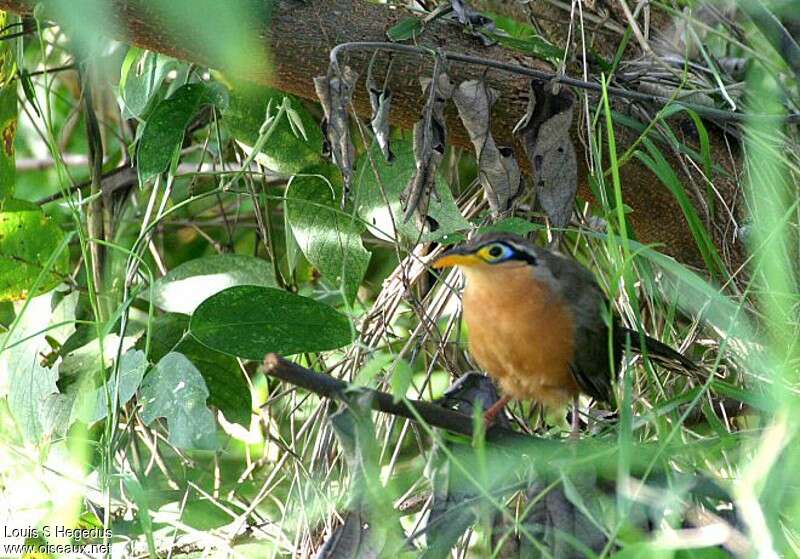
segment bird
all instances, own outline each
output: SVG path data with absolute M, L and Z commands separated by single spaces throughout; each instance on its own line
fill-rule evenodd
M 571 257 L 537 246 L 518 235 L 507 233 L 486 233 L 449 250 L 433 261 L 432 267 L 438 269 L 456 266 L 464 273 L 466 283 L 462 296 L 463 317 L 467 326 L 469 350 L 475 361 L 499 386 L 502 397 L 485 412 L 484 422 L 491 425 L 510 400 L 534 400 L 550 410 L 563 410 L 571 401 L 573 405 L 572 422 L 573 436 L 577 431 L 577 397 L 583 393 L 598 401 L 614 405 L 612 382 L 621 366 L 627 340 L 632 351 L 642 352 L 642 346 L 651 359 L 674 370 L 689 372 L 699 369 L 694 362 L 665 344 L 646 335 L 640 345 L 640 333 L 621 326 L 619 318 L 609 312 L 609 303 L 591 272 Z

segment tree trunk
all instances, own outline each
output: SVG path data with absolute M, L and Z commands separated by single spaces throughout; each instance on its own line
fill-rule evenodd
M 307 99 L 316 99 L 311 79 L 327 71 L 330 50 L 338 44 L 351 41 L 384 41 L 387 29 L 410 14 L 404 10 L 358 0 L 227 0 L 173 0 L 164 3 L 145 0 L 44 0 L 44 13 L 62 25 L 72 37 L 92 24 L 106 36 L 274 87 Z M 671 193 L 641 164 L 633 160 L 620 169 L 625 203 L 632 208 L 629 218 L 641 242 L 664 244 L 667 252 L 690 264 L 699 264 L 698 250 L 681 210 Z M 501 94 L 493 112 L 493 132 L 500 145 L 515 145 L 511 131 L 526 109 L 528 93 L 527 79 L 510 73 L 451 63 L 448 72 L 455 81 L 483 76 Z M 432 66 L 430 57 L 395 55 L 390 84 L 394 96 L 391 116 L 392 124 L 409 129 L 420 117 L 422 101 L 418 77 L 429 73 Z M 445 21 L 436 21 L 427 26 L 418 44 L 500 61 L 547 69 L 545 63 L 496 46 L 487 47 L 460 27 Z M 740 207 L 734 172 L 734 179 L 715 177 L 715 186 L 725 203 L 713 204 L 719 215 L 708 215 L 698 187 L 694 205 L 710 231 L 720 231 L 715 240 L 723 255 L 737 262 L 738 244 L 724 227 L 712 227 L 716 220 L 730 224 L 727 207 Z M 579 158 L 579 195 L 591 200 L 584 146 L 578 132 L 583 123 L 579 115 L 573 127 Z M 540 0 L 529 4 L 555 34 L 560 24 L 566 37 L 565 13 Z M 712 129 L 712 156 L 716 164 L 734 168 L 723 136 Z M 471 149 L 469 139 L 453 109 L 447 114 L 452 143 Z M 371 53 L 361 52 L 348 55 L 345 61 L 364 77 Z M 692 171 L 679 164 L 665 146 L 663 151 L 682 180 L 705 185 L 703 178 L 687 176 Z M 0 9 L 29 14 L 35 4 L 21 0 L 0 0 Z M 354 99 L 357 112 L 366 117 L 371 112 L 361 79 Z M 235 60 L 218 48 L 221 38 L 247 45 Z M 618 140 L 624 148 L 633 136 L 617 127 Z M 604 48 L 616 48 L 617 38 L 602 40 Z M 386 59 L 381 53 L 375 70 L 378 77 Z M 517 8 L 505 1 L 497 3 L 511 13 Z M 527 166 L 525 157 L 518 157 L 523 168 Z

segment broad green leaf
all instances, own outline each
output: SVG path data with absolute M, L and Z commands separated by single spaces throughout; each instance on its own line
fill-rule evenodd
M 37 442 L 48 433 L 47 422 L 43 420 L 48 413 L 49 406 L 54 404 L 48 397 L 59 392 L 56 386 L 57 372 L 53 369 L 49 369 L 41 366 L 37 358 L 33 356 L 24 361 L 20 361 L 12 368 L 9 380 L 9 408 L 26 439 Z
M 169 313 L 155 318 L 151 324 L 152 337 L 149 358 L 155 363 L 172 351 L 179 352 L 192 362 L 202 375 L 209 391 L 208 404 L 220 410 L 228 421 L 238 423 L 245 427 L 249 427 L 252 413 L 252 401 L 250 389 L 236 358 L 207 348 L 186 334 L 189 328 L 189 317 L 183 314 Z M 138 348 L 144 348 L 144 336 L 137 343 Z
M 56 402 L 52 397 L 60 392 L 55 384 L 58 377 L 56 369 L 42 366 L 42 353 L 50 350 L 43 332 L 51 321 L 51 309 L 52 293 L 29 299 L 23 312 L 22 303 L 17 303 L 17 312 L 21 314 L 14 329 L 7 333 L 0 335 L 0 348 L 5 348 L 0 354 L 0 385 L 7 389 L 8 408 L 23 436 L 31 442 L 38 442 L 51 432 L 52 423 L 48 419 Z
M 155 96 L 167 74 L 178 66 L 178 62 L 170 57 L 157 53 L 132 47 L 128 52 L 122 67 L 119 86 L 121 98 L 123 102 L 123 118 L 137 118 L 142 116 Z
M 23 200 L 7 199 L 0 199 L 0 301 L 18 300 L 26 298 L 30 295 L 29 291 L 38 277 L 44 271 L 48 261 L 61 244 L 64 236 L 62 230 L 47 217 L 37 205 Z M 69 251 L 63 250 L 51 268 L 40 283 L 37 294 L 49 291 L 62 282 L 67 272 Z
M 415 162 L 411 143 L 406 140 L 392 142 L 392 148 L 396 159 L 390 164 L 385 161 L 377 146 L 373 147 L 372 154 L 381 182 L 377 181 L 367 154 L 363 154 L 356 162 L 355 198 L 359 215 L 368 225 L 370 232 L 381 239 L 395 240 L 395 227 L 406 238 L 416 241 L 419 237 L 419 230 L 415 219 L 404 222 L 400 199 L 400 195 L 412 177 L 415 169 Z M 439 196 L 431 196 L 428 214 L 439 225 L 436 231 L 422 236 L 421 241 L 438 239 L 445 235 L 469 228 L 469 222 L 462 216 L 444 180 L 438 175 L 436 181 L 436 191 Z
M 107 416 L 108 408 L 107 390 L 113 399 L 118 385 L 118 406 L 124 406 L 133 397 L 140 385 L 148 367 L 148 363 L 144 352 L 137 350 L 130 350 L 121 356 L 119 368 L 119 384 L 110 379 L 106 386 L 102 386 L 85 396 L 85 400 L 79 397 L 75 412 L 78 418 L 87 423 L 101 420 Z
M 311 299 L 278 289 L 252 286 L 238 286 L 222 291 L 203 302 L 196 310 L 190 321 L 190 333 L 204 345 L 221 352 L 248 359 L 259 360 L 272 351 L 285 355 L 334 349 L 349 344 L 354 337 L 348 318 L 329 306 Z
M 235 83 L 232 88 L 228 107 L 223 112 L 223 122 L 232 136 L 238 140 L 247 149 L 256 144 L 261 127 L 265 120 L 267 104 L 271 101 L 274 108 L 280 105 L 284 97 L 290 99 L 291 113 L 276 123 L 276 128 L 256 158 L 259 163 L 276 172 L 288 174 L 296 174 L 311 166 L 322 163 L 322 136 L 318 124 L 303 106 L 298 99 L 267 87 L 239 83 Z M 297 133 L 292 130 L 292 119 L 296 123 Z M 308 139 L 303 138 L 303 131 Z
M 342 183 L 339 171 L 329 165 L 318 170 L 321 176 L 299 176 L 294 178 L 287 190 L 287 218 L 290 223 L 294 237 L 309 262 L 318 269 L 328 283 L 340 289 L 346 300 L 350 302 L 354 300 L 369 263 L 370 255 L 363 246 L 360 235 L 362 230 L 360 220 L 339 208 Z
M 421 19 L 416 17 L 407 17 L 402 20 L 388 29 L 386 33 L 390 41 L 398 42 L 413 38 L 421 33 L 423 27 Z
M 62 348 L 62 359 L 58 367 L 59 373 L 63 375 L 77 375 L 87 371 L 96 371 L 111 365 L 121 344 L 123 351 L 128 351 L 135 343 L 141 332 L 133 332 L 124 338 L 121 343 L 118 333 L 109 333 L 102 338 L 102 347 L 99 339 L 91 327 L 85 330 L 81 329 L 74 335 L 77 337 L 81 336 L 86 332 L 89 337 L 89 341 L 80 347 L 66 351 Z M 65 344 L 72 346 L 74 338 L 71 337 Z M 76 343 L 80 343 L 79 339 Z
M 156 281 L 153 286 L 153 304 L 168 312 L 191 314 L 200 303 L 210 296 L 229 287 L 237 285 L 258 285 L 272 287 L 276 286 L 272 263 L 262 259 L 244 255 L 232 254 L 222 254 L 202 257 L 184 262 Z M 143 295 L 149 295 L 146 290 Z
M 185 129 L 202 106 L 214 104 L 223 108 L 227 103 L 226 95 L 221 87 L 215 87 L 202 83 L 193 83 L 182 86 L 168 98 L 159 103 L 150 114 L 138 145 L 137 157 L 140 180 L 144 182 L 166 170 L 183 140 Z
M 206 405 L 209 393 L 202 376 L 194 365 L 183 354 L 172 352 L 162 358 L 143 382 L 139 398 L 142 405 L 141 418 L 147 425 L 157 418 L 162 417 L 167 420 L 170 443 L 180 448 L 213 450 L 219 447 L 216 425 L 213 415 Z

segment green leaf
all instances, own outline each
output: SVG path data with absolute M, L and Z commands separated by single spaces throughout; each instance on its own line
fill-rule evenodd
M 515 50 L 524 54 L 544 60 L 555 60 L 564 55 L 562 51 L 541 37 L 535 36 L 520 38 L 508 36 L 499 33 L 485 32 L 488 37 L 498 42 L 501 46 Z
M 353 385 L 358 386 L 370 386 L 374 378 L 383 371 L 383 369 L 387 366 L 394 360 L 394 356 L 388 353 L 379 352 L 362 366 L 353 382 Z
M 190 332 L 205 346 L 229 354 L 248 359 L 259 360 L 272 351 L 285 355 L 334 349 L 348 344 L 354 339 L 349 319 L 328 305 L 278 289 L 252 286 L 238 286 L 222 291 L 203 302 L 196 310 L 190 321 Z
M 132 47 L 128 52 L 122 66 L 119 86 L 120 96 L 123 102 L 123 118 L 137 118 L 142 116 L 157 94 L 164 79 L 171 70 L 177 68 L 178 61 L 161 54 Z
M 625 547 L 611 556 L 611 559 L 672 559 L 674 555 L 674 551 L 659 548 L 652 544 L 648 543 L 636 543 Z
M 287 189 L 287 218 L 291 225 L 293 235 L 308 261 L 317 268 L 328 283 L 340 289 L 345 299 L 350 303 L 354 300 L 369 263 L 370 255 L 363 245 L 361 239 L 361 221 L 338 208 L 342 186 L 341 175 L 332 165 L 318 169 L 321 176 L 299 176 L 294 178 Z
M 122 474 L 121 477 L 127 493 L 137 505 L 137 518 L 143 533 L 146 538 L 149 552 L 151 557 L 156 557 L 158 556 L 153 535 L 153 529 L 152 520 L 149 513 L 150 509 L 150 504 L 147 497 L 147 493 L 142 486 L 137 478 L 130 474 Z
M 7 83 L 0 86 L 0 199 L 13 196 L 16 183 L 15 153 L 14 144 L 17 126 L 17 80 L 11 80 Z
M 398 42 L 410 39 L 421 33 L 423 27 L 421 19 L 416 17 L 407 17 L 402 20 L 388 29 L 386 33 L 390 41 Z
M 480 234 L 496 232 L 511 233 L 523 236 L 533 231 L 541 228 L 541 226 L 518 217 L 509 217 L 492 224 L 487 225 L 479 228 L 478 233 Z
M 778 404 L 775 400 L 769 397 L 768 393 L 761 393 L 748 390 L 744 390 L 734 385 L 724 381 L 718 380 L 713 380 L 710 386 L 717 394 L 734 399 L 762 412 L 766 413 L 770 413 L 775 410 Z
M 483 31 L 483 33 L 503 46 L 543 60 L 558 61 L 565 55 L 562 50 L 539 35 L 532 26 L 516 19 L 489 12 L 488 14 L 497 26 L 498 32 Z
M 401 359 L 397 363 L 391 373 L 390 384 L 395 403 L 399 401 L 406 396 L 414 375 L 411 367 L 407 361 Z
M 353 383 L 356 386 L 368 386 L 372 384 L 372 380 L 378 375 L 385 370 L 390 374 L 390 385 L 395 402 L 397 402 L 407 395 L 408 390 L 412 383 L 414 376 L 414 372 L 408 362 L 389 353 L 380 352 L 375 355 L 362 367 Z
M 564 51 L 537 33 L 535 29 L 529 24 L 513 18 L 489 12 L 488 14 L 497 26 L 498 32 L 483 32 L 489 37 L 507 48 L 513 49 L 542 60 L 559 61 L 564 55 Z
M 13 196 L 16 184 L 16 173 L 14 140 L 16 135 L 18 119 L 18 109 L 17 98 L 18 82 L 14 77 L 18 73 L 17 58 L 18 54 L 22 56 L 22 39 L 13 39 L 13 36 L 4 36 L 0 44 L 0 200 Z M 17 20 L 14 16 L 6 12 L 0 12 L 0 27 L 6 30 L 13 28 Z
M 38 102 L 35 90 L 29 72 L 23 68 L 19 70 L 19 77 L 23 92 L 27 101 L 36 114 L 41 117 L 41 113 Z
M 227 104 L 224 91 L 221 87 L 213 87 L 203 83 L 193 83 L 182 86 L 167 99 L 163 100 L 154 108 L 147 121 L 138 146 L 137 158 L 140 181 L 144 182 L 166 170 L 183 141 L 184 131 L 201 107 L 212 104 L 223 107 Z
M 0 200 L 0 301 L 18 300 L 26 298 L 30 295 L 29 291 L 36 280 L 45 269 L 48 261 L 60 247 L 64 237 L 63 233 L 42 211 L 37 205 L 26 201 L 13 199 Z M 62 250 L 55 263 L 41 280 L 36 294 L 47 292 L 62 282 L 68 268 L 68 251 Z
M 194 365 L 183 354 L 172 352 L 163 357 L 158 363 L 155 368 L 145 379 L 141 389 L 139 398 L 142 405 L 141 418 L 147 424 L 160 417 L 166 418 L 169 429 L 169 442 L 179 448 L 213 450 L 219 447 L 216 426 L 213 415 L 206 405 L 209 393 L 202 376 Z
M 376 179 L 367 154 L 363 154 L 356 162 L 355 198 L 359 216 L 366 222 L 371 233 L 380 238 L 394 240 L 396 227 L 404 237 L 417 241 L 419 230 L 415 219 L 404 222 L 400 199 L 400 195 L 412 177 L 415 169 L 415 162 L 411 142 L 403 140 L 393 142 L 392 147 L 396 159 L 390 164 L 384 160 L 378 146 L 373 147 L 372 156 L 380 178 L 380 184 Z M 470 228 L 470 224 L 461 214 L 444 180 L 438 175 L 435 182 L 438 198 L 432 195 L 427 214 L 439 224 L 436 232 L 423 234 L 421 241 L 438 239 L 445 235 Z
M 222 113 L 224 124 L 232 136 L 248 148 L 256 144 L 262 125 L 265 120 L 267 104 L 271 101 L 273 106 L 280 106 L 284 97 L 289 99 L 291 109 L 287 112 L 287 118 L 275 123 L 276 128 L 256 158 L 259 163 L 276 172 L 288 174 L 296 174 L 313 165 L 317 165 L 323 162 L 322 153 L 323 140 L 319 125 L 297 99 L 271 88 L 249 84 L 235 83 L 232 89 L 228 106 Z
M 720 547 L 705 547 L 699 548 L 678 550 L 674 558 L 675 559 L 728 559 L 732 556 Z
M 58 376 L 55 369 L 49 369 L 41 366 L 38 359 L 34 357 L 23 362 L 19 362 L 11 369 L 8 381 L 9 385 L 9 408 L 26 439 L 37 442 L 48 433 L 47 423 L 44 419 L 48 412 L 47 408 L 54 403 L 49 397 L 58 393 L 56 382 Z
M 121 408 L 133 397 L 141 383 L 148 365 L 144 352 L 136 350 L 129 350 L 120 358 L 119 373 L 119 397 L 118 404 Z M 108 408 L 107 390 L 113 399 L 117 384 L 111 379 L 106 385 L 102 386 L 85 396 L 86 400 L 79 398 L 75 409 L 78 418 L 87 423 L 101 420 L 107 416 Z
M 201 373 L 209 391 L 208 404 L 220 410 L 228 421 L 238 423 L 246 428 L 249 428 L 252 411 L 252 400 L 249 386 L 236 358 L 210 349 L 202 345 L 193 338 L 185 335 L 189 328 L 189 317 L 183 314 L 169 313 L 155 317 L 150 326 L 152 337 L 149 356 L 152 361 L 156 362 L 172 351 L 179 352 L 188 358 Z M 137 348 L 144 348 L 144 336 L 137 344 Z
M 85 371 L 98 370 L 111 365 L 118 349 L 121 345 L 124 352 L 132 347 L 141 333 L 140 331 L 134 332 L 124 338 L 121 342 L 118 333 L 107 333 L 102 338 L 102 345 L 93 328 L 89 327 L 76 332 L 75 337 L 70 337 L 61 349 L 62 360 L 58 367 L 59 373 L 63 375 L 78 375 Z M 71 348 L 76 344 L 81 343 L 83 336 L 88 336 L 89 341 L 76 349 Z M 65 347 L 69 347 L 69 351 L 65 351 Z
M 160 308 L 168 312 L 191 314 L 200 303 L 210 296 L 224 289 L 238 285 L 258 285 L 270 287 L 277 286 L 274 275 L 274 270 L 270 262 L 256 257 L 234 254 L 222 254 L 202 257 L 187 261 L 172 269 L 164 276 L 154 282 L 152 292 L 152 302 Z M 150 294 L 145 290 L 144 295 Z
M 52 293 L 30 299 L 27 303 L 24 312 L 17 320 L 15 328 L 0 338 L 0 358 L 0 378 L 7 379 L 8 393 L 7 399 L 9 410 L 24 437 L 31 442 L 38 442 L 52 431 L 48 419 L 57 400 L 51 397 L 59 394 L 56 382 L 58 375 L 56 369 L 43 367 L 41 354 L 49 349 L 44 332 L 51 320 L 51 309 Z

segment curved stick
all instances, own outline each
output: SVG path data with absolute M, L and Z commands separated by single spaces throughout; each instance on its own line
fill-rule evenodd
M 453 411 L 429 402 L 406 399 L 395 403 L 393 396 L 385 392 L 364 388 L 374 394 L 372 405 L 375 410 L 417 421 L 421 418 L 430 425 L 467 436 L 473 436 L 473 417 Z M 354 387 L 349 383 L 325 374 L 321 374 L 291 362 L 274 353 L 269 353 L 263 361 L 265 374 L 313 392 L 320 396 L 339 400 L 343 392 Z M 539 437 L 527 435 L 498 426 L 493 426 L 487 430 L 487 440 L 502 440 L 530 441 Z

